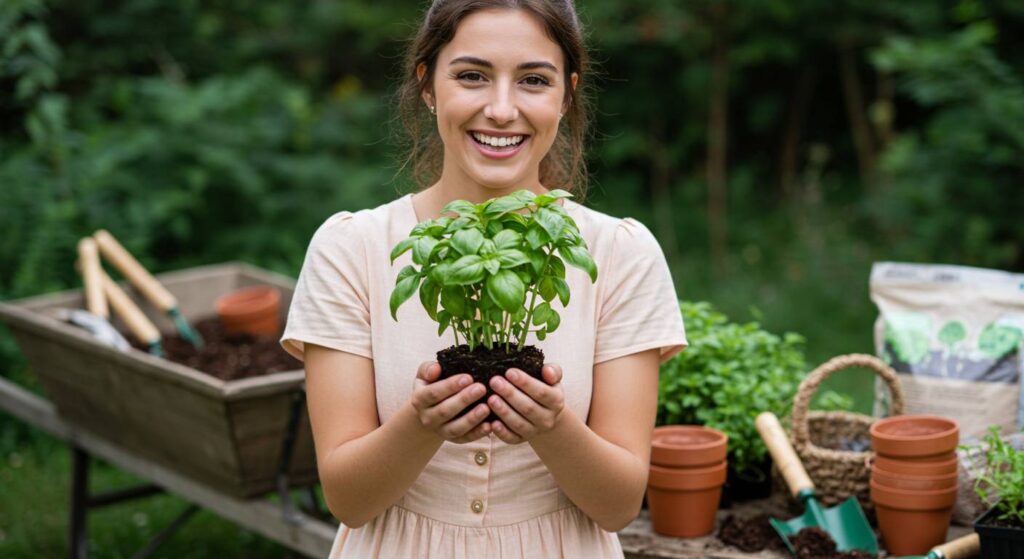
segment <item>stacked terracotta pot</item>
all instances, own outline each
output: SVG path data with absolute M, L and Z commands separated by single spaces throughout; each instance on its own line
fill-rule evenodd
M 956 450 L 959 440 L 959 428 L 956 421 L 941 416 L 900 415 L 876 421 L 870 429 L 872 443 L 876 456 L 871 472 L 870 489 L 885 547 L 890 555 L 926 555 L 931 548 L 944 542 L 957 496 L 958 484 L 958 461 Z
M 720 431 L 700 426 L 675 425 L 655 428 L 652 439 L 651 462 L 647 494 L 648 507 L 654 531 L 664 535 L 686 538 L 710 534 L 714 529 L 716 515 L 726 474 L 727 436 Z

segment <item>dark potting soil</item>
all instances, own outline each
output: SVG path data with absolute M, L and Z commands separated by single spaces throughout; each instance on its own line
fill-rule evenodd
M 817 527 L 802 528 L 797 534 L 790 536 L 790 542 L 794 548 L 798 559 L 872 559 L 872 555 L 863 551 L 855 550 L 843 552 L 837 551 L 837 545 L 826 531 Z
M 723 519 L 717 538 L 724 543 L 746 552 L 757 552 L 765 549 L 784 550 L 785 546 L 780 536 L 769 522 L 770 515 L 766 514 L 760 514 L 747 518 L 730 514 Z
M 520 352 L 513 348 L 506 352 L 504 345 L 495 342 L 493 349 L 488 349 L 484 346 L 478 346 L 471 352 L 468 345 L 452 346 L 437 353 L 437 359 L 441 369 L 441 378 L 446 378 L 458 374 L 470 374 L 476 382 L 482 383 L 486 388 L 486 392 L 482 397 L 462 411 L 459 416 L 474 408 L 480 403 L 485 403 L 493 393 L 490 387 L 490 378 L 494 376 L 504 376 L 509 368 L 516 368 L 537 379 L 542 380 L 541 372 L 544 361 L 544 353 L 536 346 L 524 346 Z M 494 421 L 499 418 L 492 412 L 484 421 Z
M 254 336 L 246 334 L 226 334 L 217 318 L 213 317 L 191 324 L 202 336 L 204 344 L 202 350 L 197 350 L 178 335 L 166 336 L 161 343 L 165 359 L 193 368 L 222 380 L 235 380 L 302 368 L 302 363 L 290 355 L 279 345 L 279 335 L 267 336 Z M 147 349 L 133 340 L 133 346 L 143 351 Z

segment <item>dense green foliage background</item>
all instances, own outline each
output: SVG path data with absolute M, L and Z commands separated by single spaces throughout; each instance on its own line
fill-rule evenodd
M 932 261 L 1024 271 L 1024 196 L 1021 192 L 1024 158 L 1024 4 L 1015 0 L 834 0 L 691 0 L 684 2 L 581 0 L 578 4 L 599 69 L 584 79 L 596 95 L 596 134 L 589 151 L 592 173 L 589 205 L 614 215 L 633 215 L 655 231 L 672 266 L 680 299 L 710 301 L 738 321 L 754 314 L 768 330 L 800 332 L 812 366 L 837 353 L 871 350 L 871 324 L 876 312 L 866 290 L 870 263 L 877 260 Z M 425 5 L 419 0 L 198 1 L 3 0 L 0 14 L 0 298 L 9 299 L 78 286 L 73 264 L 76 240 L 100 227 L 109 229 L 152 270 L 161 271 L 236 258 L 296 276 L 311 232 L 332 212 L 375 206 L 413 188 L 397 171 L 388 123 L 401 49 Z M 0 373 L 31 383 L 10 337 L 0 332 Z M 7 418 L 0 421 L 0 458 L 31 436 L 28 430 Z M 867 406 L 864 382 L 845 385 Z

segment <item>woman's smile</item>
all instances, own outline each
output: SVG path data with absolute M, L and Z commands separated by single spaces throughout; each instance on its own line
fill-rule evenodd
M 493 159 L 508 159 L 523 151 L 529 140 L 530 136 L 525 134 L 476 131 L 467 132 L 469 139 L 483 156 Z

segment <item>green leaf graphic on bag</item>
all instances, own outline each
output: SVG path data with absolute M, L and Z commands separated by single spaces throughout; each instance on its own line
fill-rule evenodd
M 898 359 L 909 364 L 916 364 L 922 362 L 929 354 L 929 335 L 931 328 L 931 322 L 927 316 L 915 313 L 894 314 L 886 320 L 885 331 L 886 342 L 891 346 Z
M 996 361 L 1017 348 L 1021 342 L 1022 334 L 1021 330 L 1015 327 L 995 324 L 991 323 L 985 327 L 979 338 L 978 346 L 981 351 Z

